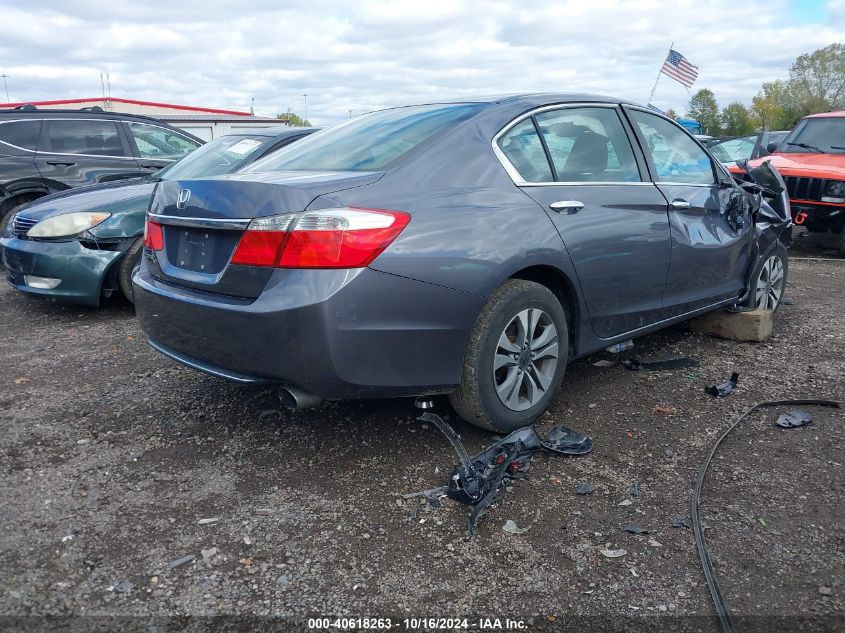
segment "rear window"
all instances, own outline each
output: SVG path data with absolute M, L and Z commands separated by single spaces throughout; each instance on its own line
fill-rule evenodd
M 90 120 L 51 120 L 47 122 L 47 130 L 49 145 L 48 151 L 55 153 L 103 156 L 125 156 L 125 154 L 116 123 L 110 121 Z
M 408 152 L 428 139 L 450 127 L 470 118 L 487 105 L 477 104 L 431 105 L 396 108 L 358 117 L 339 125 L 314 134 L 255 163 L 244 170 L 249 172 L 290 170 L 295 171 L 375 171 L 389 168 Z
M 14 147 L 31 151 L 36 151 L 41 125 L 41 121 L 13 121 L 0 124 L 0 142 Z
M 157 173 L 158 177 L 170 180 L 182 180 L 219 175 L 233 172 L 250 161 L 251 157 L 260 153 L 272 137 L 262 137 L 234 136 L 221 137 L 199 148 L 184 158 Z

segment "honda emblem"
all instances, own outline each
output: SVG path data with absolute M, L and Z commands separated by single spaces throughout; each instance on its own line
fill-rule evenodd
M 188 189 L 181 189 L 178 194 L 176 207 L 179 209 L 185 209 L 190 199 L 191 195 L 191 191 Z

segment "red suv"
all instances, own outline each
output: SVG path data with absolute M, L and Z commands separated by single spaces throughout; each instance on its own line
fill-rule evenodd
M 749 161 L 750 166 L 755 167 L 767 159 L 780 172 L 786 182 L 791 204 L 794 224 L 805 226 L 810 232 L 825 232 L 829 230 L 843 236 L 841 248 L 845 251 L 845 167 L 845 110 L 811 115 L 803 118 L 785 140 L 767 157 Z M 732 173 L 743 173 L 739 167 L 731 167 Z

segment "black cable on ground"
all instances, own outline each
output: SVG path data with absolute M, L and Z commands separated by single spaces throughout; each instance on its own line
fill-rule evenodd
M 726 436 L 746 418 L 751 414 L 759 409 L 779 406 L 810 405 L 837 408 L 842 408 L 841 403 L 837 401 L 808 399 L 810 400 L 786 400 L 759 402 L 748 409 L 726 430 L 717 439 L 700 469 L 695 483 L 692 501 L 692 523 L 696 545 L 702 565 L 705 578 L 719 618 L 723 633 L 733 633 L 733 626 L 728 609 L 719 587 L 704 539 L 700 516 L 700 498 L 704 480 L 711 461 L 717 449 Z

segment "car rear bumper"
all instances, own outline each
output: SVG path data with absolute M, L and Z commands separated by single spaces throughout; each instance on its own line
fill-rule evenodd
M 104 277 L 113 263 L 123 255 L 123 249 L 109 250 L 99 250 L 87 248 L 77 241 L 58 242 L 36 241 L 4 236 L 0 241 L 0 250 L 8 282 L 19 291 L 47 298 L 95 306 L 99 304 Z M 33 276 L 60 280 L 56 287 L 49 289 L 33 287 L 27 283 L 25 276 Z
M 450 392 L 459 384 L 468 335 L 484 302 L 483 297 L 368 269 L 344 270 L 275 270 L 263 293 L 253 301 L 206 293 L 166 283 L 152 277 L 144 262 L 134 276 L 136 314 L 152 345 L 172 358 L 201 371 L 242 382 L 272 382 L 292 386 L 319 397 L 335 399 L 404 396 Z

